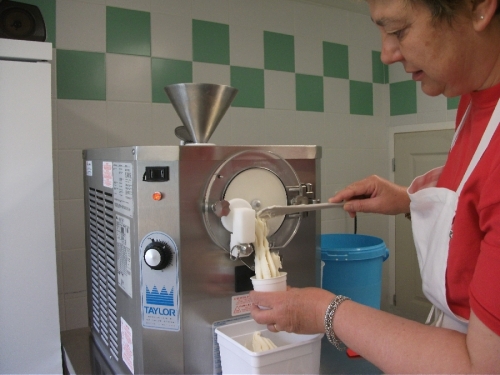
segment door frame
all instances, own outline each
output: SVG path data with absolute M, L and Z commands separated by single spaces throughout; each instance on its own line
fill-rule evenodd
M 455 128 L 455 120 L 445 122 L 422 124 L 417 124 L 397 126 L 389 128 L 389 161 L 388 165 L 389 171 L 389 180 L 394 183 L 394 173 L 392 169 L 392 160 L 394 157 L 394 153 L 395 135 L 399 133 L 446 130 Z M 387 295 L 388 301 L 386 301 L 389 305 L 393 305 L 393 297 L 396 292 L 395 288 L 396 284 L 395 267 L 395 256 L 387 258 L 389 274 L 388 286 L 389 290 Z M 395 217 L 391 215 L 389 218 L 389 241 L 388 246 L 395 254 Z

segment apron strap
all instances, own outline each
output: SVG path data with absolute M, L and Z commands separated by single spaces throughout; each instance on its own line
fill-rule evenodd
M 491 139 L 493 135 L 497 128 L 500 121 L 500 99 L 499 99 L 485 131 L 477 148 L 466 171 L 460 184 L 456 192 L 459 196 L 462 189 L 477 164 L 488 146 Z

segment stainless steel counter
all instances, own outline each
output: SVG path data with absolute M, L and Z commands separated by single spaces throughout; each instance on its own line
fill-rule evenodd
M 93 373 L 92 366 L 90 332 L 89 328 L 84 328 L 75 330 L 63 331 L 61 334 L 61 340 L 65 354 L 65 366 L 68 374 L 82 375 Z M 346 353 L 337 351 L 324 337 L 322 343 L 320 374 L 382 374 L 380 370 L 364 359 L 360 357 L 349 358 Z

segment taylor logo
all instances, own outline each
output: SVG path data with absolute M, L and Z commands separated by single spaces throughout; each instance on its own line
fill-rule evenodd
M 164 285 L 160 293 L 155 285 L 151 291 L 150 291 L 147 285 L 146 287 L 146 302 L 147 304 L 167 306 L 174 306 L 174 288 L 172 287 L 169 294 Z

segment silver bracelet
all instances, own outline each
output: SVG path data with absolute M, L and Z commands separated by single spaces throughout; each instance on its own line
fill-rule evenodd
M 345 351 L 347 348 L 339 339 L 335 334 L 333 328 L 333 322 L 334 316 L 337 310 L 341 303 L 347 300 L 351 300 L 350 298 L 342 295 L 337 295 L 329 305 L 326 311 L 324 320 L 325 328 L 326 335 L 330 343 L 334 345 L 337 350 L 341 351 Z

